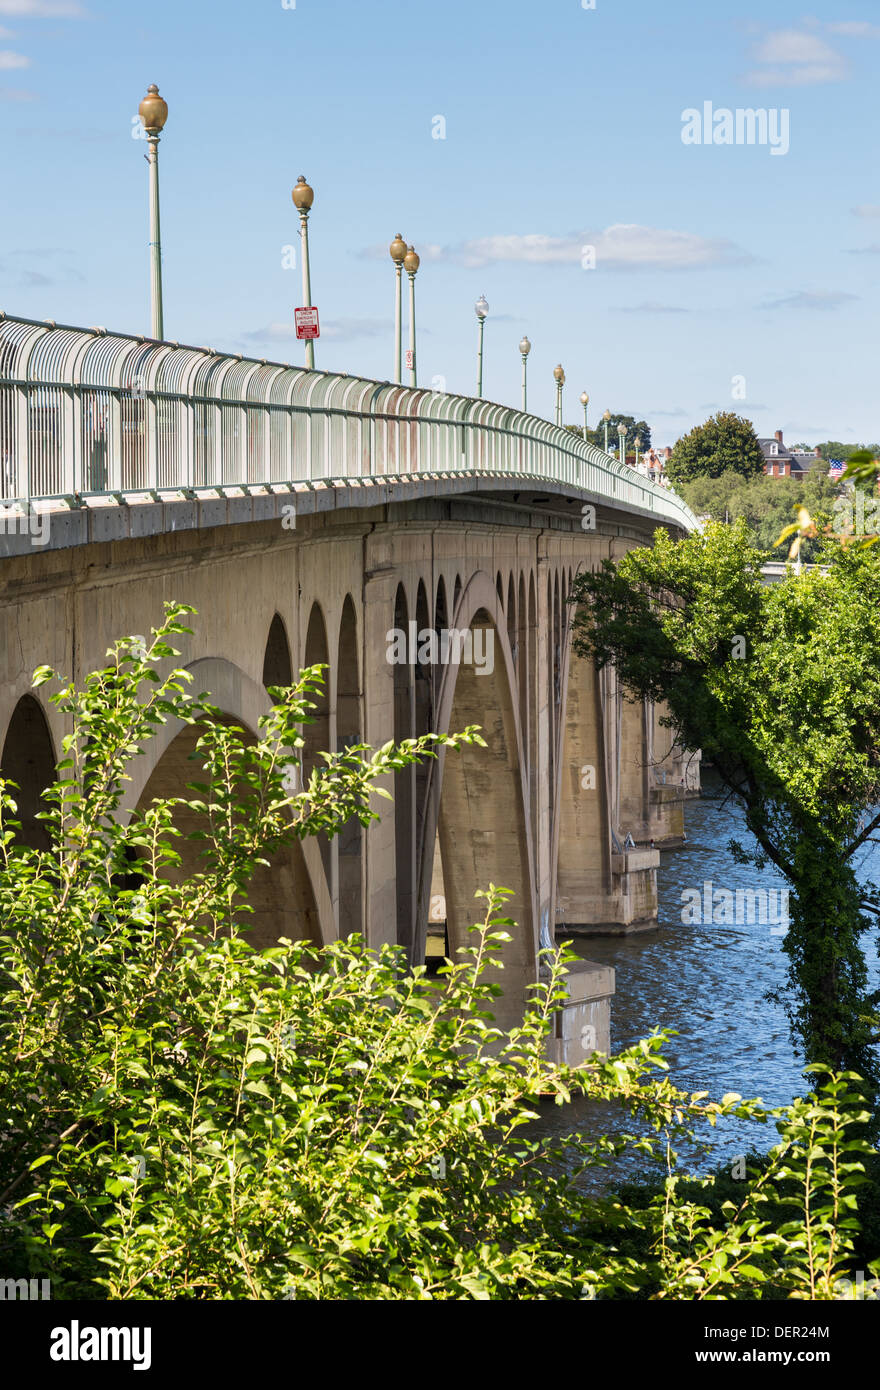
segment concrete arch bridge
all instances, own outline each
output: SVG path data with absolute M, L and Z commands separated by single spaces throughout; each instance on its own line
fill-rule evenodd
M 0 741 L 3 775 L 18 782 L 25 838 L 40 843 L 39 800 L 65 729 L 55 709 L 30 688 L 33 670 L 44 662 L 80 680 L 118 636 L 146 632 L 168 598 L 190 603 L 199 611 L 181 659 L 225 714 L 252 732 L 269 705 L 266 686 L 285 684 L 301 666 L 326 661 L 330 672 L 316 722 L 308 728 L 306 763 L 322 750 L 480 724 L 487 743 L 395 775 L 394 803 L 368 831 L 352 825 L 334 840 L 296 846 L 254 880 L 252 929 L 259 944 L 285 934 L 325 941 L 361 930 L 371 944 L 400 942 L 413 963 L 424 960 L 432 932 L 444 929 L 453 951 L 480 910 L 473 894 L 491 881 L 512 888 L 517 934 L 507 950 L 499 1021 L 514 1022 L 537 972 L 537 954 L 562 925 L 585 931 L 630 931 L 656 924 L 659 847 L 681 839 L 684 801 L 699 777 L 659 723 L 660 710 L 624 700 L 612 671 L 597 672 L 571 651 L 569 594 L 577 572 L 651 540 L 657 525 L 683 535 L 696 521 L 681 500 L 570 432 L 502 405 L 126 336 L 0 316 Z M 570 998 L 557 1023 L 557 1054 L 573 1062 L 607 1043 L 613 973 L 586 963 L 569 977 Z M 135 765 L 130 804 L 179 791 L 191 776 L 192 732 L 167 728 Z

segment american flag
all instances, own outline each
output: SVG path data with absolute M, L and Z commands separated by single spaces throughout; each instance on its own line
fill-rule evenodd
M 838 477 L 843 473 L 845 466 L 843 461 L 832 459 L 828 470 L 828 477 L 836 476 Z

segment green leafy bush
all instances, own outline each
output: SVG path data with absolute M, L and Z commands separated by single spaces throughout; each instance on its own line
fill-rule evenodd
M 109 667 L 52 697 L 70 721 L 56 784 L 47 794 L 50 851 L 39 853 L 16 844 L 14 789 L 0 787 L 0 1273 L 51 1279 L 55 1298 L 529 1299 L 830 1297 L 852 1254 L 866 1142 L 851 1135 L 865 1119 L 849 1078 L 829 1078 L 816 1096 L 776 1112 L 731 1094 L 717 1103 L 679 1091 L 662 1074 L 662 1035 L 573 1071 L 546 1061 L 546 1040 L 564 993 L 565 954 L 549 953 L 521 1026 L 503 1034 L 492 1022 L 501 944 L 515 925 L 504 914 L 505 891 L 490 885 L 473 943 L 436 979 L 408 969 L 398 949 L 368 950 L 357 937 L 325 947 L 286 941 L 260 952 L 247 943 L 247 885 L 252 872 L 292 836 L 336 833 L 352 815 L 370 824 L 370 790 L 389 771 L 480 738 L 477 731 L 325 756 L 302 791 L 289 792 L 287 770 L 298 759 L 319 671 L 312 669 L 278 699 L 255 742 L 185 692 L 186 672 L 169 669 L 185 608 L 172 605 L 148 648 L 128 638 L 111 649 Z M 670 1145 L 693 1126 L 729 1114 L 778 1124 L 782 1141 L 720 1230 L 706 1202 L 683 1196 Z M 188 797 L 155 801 L 125 822 L 119 812 L 127 768 L 162 722 L 174 717 L 199 726 L 198 760 L 207 772 Z M 632 1135 L 536 1140 L 528 1128 L 542 1104 L 577 1094 L 626 1108 L 636 1121 Z M 588 1169 L 611 1163 L 628 1148 L 670 1160 L 663 1193 L 642 1204 L 591 1195 L 581 1180 Z M 180 884 L 168 871 L 179 863 L 175 813 L 184 805 L 204 818 L 202 867 Z

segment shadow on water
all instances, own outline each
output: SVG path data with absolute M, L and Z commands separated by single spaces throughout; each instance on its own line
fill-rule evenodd
M 786 883 L 771 864 L 762 871 L 736 863 L 728 847 L 731 838 L 752 846 L 741 811 L 727 798 L 718 779 L 706 769 L 702 799 L 686 803 L 686 844 L 663 852 L 659 874 L 659 930 L 630 937 L 570 938 L 579 955 L 616 970 L 616 994 L 612 1003 L 612 1049 L 621 1050 L 660 1027 L 677 1031 L 665 1051 L 672 1083 L 687 1091 L 708 1091 L 710 1100 L 732 1091 L 778 1106 L 805 1092 L 802 1057 L 795 1055 L 784 1010 L 766 1001 L 766 993 L 784 984 L 789 960 L 782 949 L 784 928 L 760 921 L 703 921 L 702 909 L 688 914 L 686 890 L 695 890 L 703 902 L 706 883 L 713 890 L 776 890 L 776 906 Z M 679 1152 L 692 1168 L 703 1171 L 752 1148 L 765 1150 L 777 1142 L 775 1128 L 729 1119 L 705 1134 L 712 1151 L 708 1157 L 679 1146 Z M 636 1126 L 628 1116 L 578 1100 L 561 1107 L 547 1105 L 531 1133 L 551 1134 L 625 1132 Z M 863 938 L 873 986 L 880 980 L 875 931 Z M 646 1159 L 634 1155 L 623 1158 L 609 1173 L 615 1178 L 643 1169 Z M 880 856 L 876 848 L 860 863 L 859 878 L 880 878 Z M 715 916 L 723 917 L 717 897 Z

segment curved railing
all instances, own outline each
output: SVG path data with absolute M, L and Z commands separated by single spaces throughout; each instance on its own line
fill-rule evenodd
M 465 471 L 519 475 L 562 482 L 622 503 L 641 507 L 690 531 L 697 522 L 682 500 L 567 430 L 531 415 L 490 401 L 305 369 L 138 337 L 16 318 L 0 313 L 0 502 L 25 504 L 34 499 L 67 499 L 71 505 L 90 495 L 185 491 L 313 481 Z

